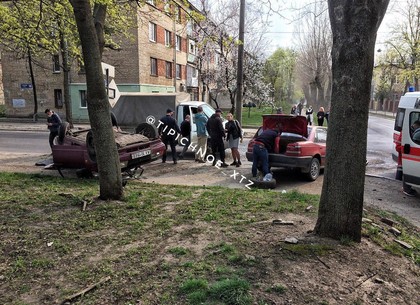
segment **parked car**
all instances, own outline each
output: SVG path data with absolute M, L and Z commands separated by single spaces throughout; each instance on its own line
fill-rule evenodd
M 260 127 L 254 136 L 249 142 L 246 154 L 248 161 L 253 161 L 252 151 L 255 139 L 259 135 L 266 129 L 276 129 L 279 123 L 282 125 L 282 133 L 276 140 L 274 151 L 269 152 L 269 167 L 275 167 L 299 169 L 309 181 L 315 181 L 318 177 L 325 165 L 326 149 L 327 127 L 315 126 L 307 126 L 306 117 L 301 116 L 278 114 L 272 114 L 268 115 L 263 115 L 263 126 Z
M 79 169 L 90 173 L 97 172 L 96 153 L 93 141 L 93 135 L 91 129 L 74 130 L 68 129 L 68 123 L 61 123 L 59 134 L 55 140 L 55 144 L 52 146 L 53 166 L 59 170 L 62 168 L 70 168 Z M 126 172 L 137 169 L 142 165 L 156 160 L 162 156 L 165 151 L 165 147 L 161 140 L 157 138 L 152 139 L 140 134 L 136 134 L 114 130 L 115 137 L 115 141 L 118 151 L 122 171 Z

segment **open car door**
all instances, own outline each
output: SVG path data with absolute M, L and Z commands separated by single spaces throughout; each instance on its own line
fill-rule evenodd
M 420 120 L 420 109 L 407 109 L 403 125 L 402 132 L 402 140 L 403 152 L 402 156 L 403 178 L 407 184 L 416 186 L 420 186 L 420 140 L 413 139 L 413 131 L 411 127 L 413 123 Z

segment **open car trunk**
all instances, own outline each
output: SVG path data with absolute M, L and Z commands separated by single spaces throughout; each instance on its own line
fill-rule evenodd
M 308 135 L 307 122 L 306 117 L 302 116 L 287 115 L 281 114 L 271 114 L 269 115 L 263 115 L 263 130 L 269 129 L 273 129 L 277 130 L 280 124 L 283 133 L 290 133 L 302 136 L 306 138 Z

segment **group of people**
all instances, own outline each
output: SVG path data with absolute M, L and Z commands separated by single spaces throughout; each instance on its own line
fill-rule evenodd
M 241 165 L 240 154 L 238 148 L 240 141 L 242 144 L 243 136 L 242 129 L 238 121 L 233 118 L 233 114 L 229 113 L 226 117 L 228 121 L 224 127 L 221 116 L 222 114 L 222 109 L 217 109 L 213 115 L 209 118 L 205 115 L 201 106 L 199 106 L 196 113 L 193 118 L 197 128 L 197 143 L 191 144 L 191 115 L 186 115 L 183 122 L 179 126 L 173 116 L 174 111 L 167 108 L 166 115 L 159 120 L 163 123 L 159 126 L 158 133 L 166 147 L 170 145 L 173 162 L 177 164 L 178 158 L 183 159 L 185 154 L 190 147 L 194 147 L 195 155 L 195 161 L 201 163 L 206 163 L 207 145 L 208 136 L 210 139 L 210 145 L 213 157 L 213 166 L 217 163 L 217 154 L 219 155 L 221 167 L 228 167 L 225 161 L 225 141 L 228 141 L 228 145 L 231 150 L 233 161 L 230 165 L 240 167 Z M 178 133 L 182 136 L 182 143 L 184 146 L 182 151 L 178 156 L 176 152 L 176 139 L 179 138 Z M 165 163 L 167 158 L 166 153 L 162 156 L 162 162 Z
M 329 115 L 329 110 L 325 111 L 324 107 L 320 107 L 318 113 L 317 111 L 316 115 L 318 126 L 323 126 L 324 122 L 324 120 L 326 120 L 328 125 Z M 313 125 L 313 111 L 314 113 L 312 106 L 309 106 L 306 110 L 306 116 L 308 125 Z

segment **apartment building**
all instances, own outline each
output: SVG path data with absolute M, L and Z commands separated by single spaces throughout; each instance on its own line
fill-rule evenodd
M 186 6 L 181 2 L 148 0 L 147 3 L 133 12 L 137 17 L 134 25 L 129 30 L 131 37 L 122 40 L 121 47 L 119 51 L 104 49 L 103 60 L 107 67 L 113 67 L 110 75 L 104 73 L 104 80 L 110 87 L 110 102 L 118 97 L 118 92 L 169 93 L 183 93 L 184 98 L 187 92 L 192 100 L 200 100 L 195 40 L 193 24 L 188 17 L 188 12 L 196 9 L 191 5 Z M 31 65 L 35 79 L 35 87 L 31 80 L 29 63 L 27 59 L 18 59 L 11 52 L 3 52 L 3 80 L 5 96 L 6 114 L 10 117 L 31 117 L 37 108 L 37 113 L 42 114 L 45 107 L 54 109 L 63 116 L 65 115 L 63 96 L 64 87 L 61 55 L 33 59 L 37 63 Z M 70 95 L 72 116 L 75 121 L 83 121 L 88 119 L 87 109 L 85 76 L 83 72 L 83 67 L 74 62 L 70 74 Z M 38 100 L 37 107 L 35 106 L 34 89 Z

